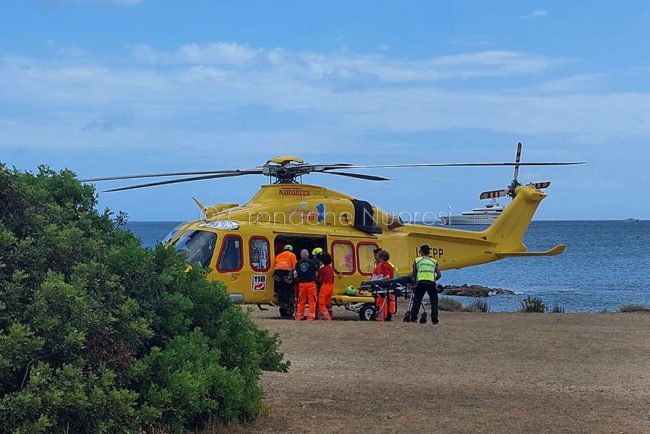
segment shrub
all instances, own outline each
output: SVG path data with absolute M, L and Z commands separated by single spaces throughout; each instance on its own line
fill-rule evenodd
M 455 300 L 448 297 L 440 296 L 438 302 L 438 309 L 441 311 L 462 311 L 462 304 Z
M 557 304 L 554 304 L 551 310 L 551 313 L 565 313 L 565 311 L 564 307 L 559 304 L 555 303 Z
M 186 273 L 185 257 L 173 250 L 158 246 L 152 250 L 142 248 L 135 235 L 117 229 L 109 211 L 97 213 L 93 186 L 81 185 L 70 171 L 55 172 L 43 166 L 36 175 L 7 169 L 0 164 L 0 337 L 0 432 L 59 432 L 92 433 L 137 432 L 153 426 L 175 431 L 203 426 L 208 420 L 227 423 L 254 418 L 260 412 L 262 391 L 259 384 L 261 369 L 286 370 L 289 366 L 278 351 L 279 339 L 257 328 L 247 313 L 232 303 L 223 285 L 206 280 L 206 270 L 195 267 Z
M 472 303 L 462 309 L 465 311 L 470 312 L 489 312 L 489 305 L 485 300 L 478 298 L 472 302 Z
M 527 296 L 521 303 L 520 312 L 531 313 L 542 313 L 546 312 L 546 305 L 543 300 L 537 297 Z
M 625 313 L 634 312 L 641 312 L 649 310 L 643 305 L 639 304 L 625 304 L 620 307 L 619 312 Z

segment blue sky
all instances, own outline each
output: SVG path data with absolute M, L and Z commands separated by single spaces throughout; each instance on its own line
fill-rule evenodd
M 0 161 L 28 170 L 43 162 L 57 169 L 68 167 L 83 177 L 164 171 L 251 168 L 278 154 L 298 154 L 310 162 L 390 163 L 419 162 L 502 161 L 513 159 L 517 140 L 524 143 L 524 160 L 589 160 L 589 165 L 569 168 L 523 168 L 522 181 L 554 181 L 536 217 L 543 219 L 571 219 L 650 218 L 650 203 L 647 199 L 650 121 L 650 3 L 639 1 L 616 2 L 418 1 L 244 1 L 67 0 L 9 1 L 0 2 Z M 479 191 L 506 186 L 512 175 L 508 168 L 422 170 L 381 172 L 395 180 L 385 185 L 313 174 L 307 180 L 349 193 L 391 211 L 460 211 L 477 206 Z M 132 220 L 182 220 L 198 216 L 191 195 L 207 203 L 246 202 L 264 178 L 246 177 L 100 195 L 101 207 L 127 211 Z

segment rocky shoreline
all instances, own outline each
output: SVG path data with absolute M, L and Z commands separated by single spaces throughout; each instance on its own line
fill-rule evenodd
M 514 292 L 506 289 L 498 288 L 492 288 L 480 285 L 472 285 L 464 284 L 462 285 L 443 285 L 443 295 L 477 297 L 487 297 L 493 295 L 514 295 Z

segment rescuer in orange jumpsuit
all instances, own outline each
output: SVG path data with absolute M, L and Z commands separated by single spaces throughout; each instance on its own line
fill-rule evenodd
M 315 320 L 316 313 L 317 295 L 316 281 L 318 273 L 318 266 L 315 261 L 309 258 L 309 253 L 305 248 L 301 252 L 301 259 L 297 262 L 295 271 L 299 284 L 299 299 L 296 313 L 295 320 Z M 304 316 L 305 310 L 305 304 L 309 303 L 309 311 L 308 316 Z
M 388 252 L 384 250 L 382 250 L 376 253 L 377 263 L 375 268 L 373 271 L 372 280 L 393 279 L 394 277 L 394 272 L 393 268 L 389 263 L 390 256 Z M 383 295 L 379 295 L 377 298 L 377 306 L 379 310 L 376 315 L 376 320 L 379 321 L 390 320 L 390 315 L 395 312 L 395 298 L 394 294 L 390 294 L 387 301 Z
M 295 254 L 293 252 L 293 248 L 290 244 L 284 245 L 284 250 L 276 256 L 273 275 L 274 275 L 274 287 L 275 291 L 278 295 L 278 299 L 281 307 L 285 309 L 289 308 L 293 303 L 290 296 L 294 276 L 294 272 L 297 261 Z
M 328 253 L 321 253 L 320 259 L 324 265 L 318 270 L 318 274 L 321 285 L 318 295 L 318 302 L 319 314 L 323 320 L 333 320 L 328 308 L 329 304 L 330 306 L 333 292 L 334 276 L 334 271 L 332 265 L 332 256 Z

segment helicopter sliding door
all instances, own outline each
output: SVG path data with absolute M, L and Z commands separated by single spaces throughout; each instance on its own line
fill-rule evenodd
M 277 234 L 274 240 L 274 254 L 276 255 L 283 251 L 286 245 L 291 245 L 297 258 L 300 259 L 301 251 L 305 249 L 311 254 L 314 248 L 321 247 L 323 251 L 327 251 L 327 238 L 324 236 L 319 236 L 303 234 Z M 297 281 L 294 280 L 291 290 L 292 296 L 289 305 L 280 306 L 279 311 L 280 315 L 284 318 L 293 318 L 295 306 L 297 302 Z

